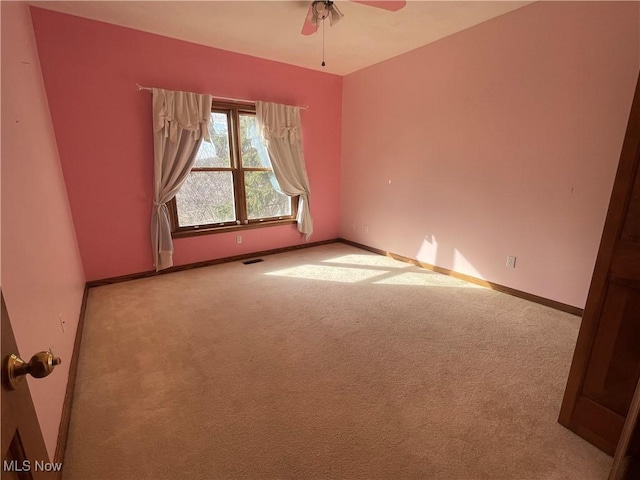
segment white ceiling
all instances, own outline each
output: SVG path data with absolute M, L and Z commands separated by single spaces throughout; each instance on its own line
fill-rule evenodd
M 392 12 L 343 0 L 335 1 L 345 17 L 338 23 L 325 29 L 325 55 L 326 67 L 321 67 L 322 55 L 322 31 L 306 37 L 300 34 L 310 1 L 235 1 L 32 1 L 32 5 L 205 45 L 341 75 L 347 74 L 419 47 L 531 3 L 530 1 L 408 1 L 404 9 Z

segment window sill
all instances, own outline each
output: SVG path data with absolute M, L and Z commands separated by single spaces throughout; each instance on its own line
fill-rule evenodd
M 297 223 L 296 219 L 284 219 L 286 220 L 281 220 L 258 222 L 241 225 L 234 225 L 218 227 L 208 227 L 180 230 L 172 232 L 172 239 L 205 235 L 223 233 L 253 229 L 294 224 Z

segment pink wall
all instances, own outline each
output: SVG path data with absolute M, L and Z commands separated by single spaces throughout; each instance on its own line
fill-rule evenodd
M 136 84 L 207 93 L 225 97 L 256 99 L 311 107 L 302 113 L 304 146 L 312 193 L 311 204 L 315 230 L 311 242 L 333 238 L 338 234 L 340 162 L 342 78 L 335 76 L 98 22 L 34 8 L 32 14 L 45 83 L 63 169 L 87 280 L 91 280 L 150 270 L 152 266 L 149 226 L 152 201 L 152 168 L 153 156 L 150 93 L 137 91 Z M 174 261 L 176 265 L 305 243 L 293 225 L 243 231 L 243 244 L 235 244 L 236 232 L 174 240 Z
M 352 240 L 582 308 L 585 303 L 638 74 L 640 9 L 638 2 L 538 2 L 442 40 L 344 77 L 343 95 L 343 144 L 340 236 Z M 517 256 L 517 268 L 508 270 L 505 265 L 507 255 Z
M 27 359 L 37 351 L 50 349 L 64 360 L 49 377 L 38 380 L 27 378 L 50 457 L 54 455 L 77 323 L 84 289 L 84 277 L 48 107 L 28 6 L 21 2 L 1 2 L 2 26 L 2 133 L 2 287 L 20 354 Z M 64 334 L 60 324 L 60 314 L 65 322 Z

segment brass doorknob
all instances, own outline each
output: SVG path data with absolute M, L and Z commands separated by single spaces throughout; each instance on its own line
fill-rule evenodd
M 36 378 L 42 378 L 48 376 L 53 370 L 55 366 L 61 364 L 61 359 L 54 356 L 50 351 L 41 351 L 32 356 L 29 362 L 27 363 L 15 354 L 11 354 L 6 361 L 5 369 L 7 382 L 10 389 L 16 389 L 19 384 L 23 381 L 27 373 Z

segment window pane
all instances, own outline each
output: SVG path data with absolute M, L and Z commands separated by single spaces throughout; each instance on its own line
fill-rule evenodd
M 239 116 L 240 126 L 241 158 L 243 167 L 260 167 L 271 168 L 271 166 L 267 151 L 258 132 L 258 124 L 256 115 L 246 115 L 242 114 Z
M 263 171 L 245 171 L 245 187 L 248 218 L 252 220 L 261 218 L 287 216 L 291 215 L 291 202 L 289 197 L 281 193 L 273 172 Z
M 177 194 L 176 199 L 179 223 L 180 226 L 189 226 L 228 222 L 236 220 L 234 201 L 233 177 L 231 172 L 191 172 Z
M 230 158 L 229 139 L 227 114 L 212 112 L 209 130 L 212 143 L 202 142 L 195 160 L 194 167 L 230 167 Z

